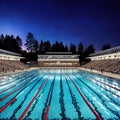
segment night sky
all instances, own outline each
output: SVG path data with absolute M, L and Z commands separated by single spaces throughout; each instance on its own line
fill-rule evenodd
M 86 47 L 91 44 L 93 44 L 97 51 L 100 50 L 103 45 L 109 43 L 113 47 L 120 45 L 120 0 L 0 0 L 0 34 L 13 34 L 14 36 L 19 35 L 24 41 L 25 43 L 26 36 L 28 32 L 32 32 L 34 35 L 36 39 L 41 40 L 41 39 L 46 40 L 50 40 L 51 43 L 54 43 L 56 40 L 61 41 L 65 44 L 71 45 L 70 44 L 71 42 L 75 44 L 76 46 L 80 42 L 82 42 L 85 46 Z

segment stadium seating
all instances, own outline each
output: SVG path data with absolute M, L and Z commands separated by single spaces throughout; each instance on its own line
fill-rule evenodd
M 0 73 L 13 72 L 15 72 L 17 70 L 23 70 L 27 68 L 24 64 L 19 61 L 5 60 L 0 60 Z
M 103 72 L 109 72 L 117 74 L 120 74 L 120 59 L 111 59 L 107 60 L 95 60 L 88 63 L 82 66 L 83 68 L 87 68 L 93 70 L 91 69 L 97 70 Z

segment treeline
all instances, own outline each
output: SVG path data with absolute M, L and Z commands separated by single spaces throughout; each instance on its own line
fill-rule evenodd
M 62 41 L 56 41 L 55 43 L 51 44 L 49 40 L 43 41 L 45 40 L 41 40 L 39 43 L 38 40 L 37 41 L 32 33 L 28 33 L 28 35 L 26 37 L 26 41 L 25 46 L 27 50 L 28 51 L 32 53 L 45 54 L 47 52 L 72 52 L 74 54 L 80 54 L 84 52 L 88 53 L 89 54 L 94 53 L 95 51 L 94 47 L 93 45 L 89 45 L 85 50 L 84 47 L 82 43 L 79 43 L 78 46 L 75 46 L 75 44 L 71 43 L 70 46 L 66 45 L 64 45 Z
M 35 39 L 34 35 L 30 32 L 29 32 L 26 37 L 25 43 L 24 45 L 26 49 L 27 50 L 23 52 L 22 45 L 23 47 L 23 42 L 21 38 L 19 36 L 15 37 L 12 35 L 5 35 L 5 37 L 2 33 L 0 36 L 0 49 L 2 49 L 18 53 L 25 53 L 27 51 L 28 53 L 45 54 L 47 52 L 72 52 L 74 54 L 80 54 L 82 56 L 86 57 L 90 54 L 95 52 L 95 49 L 93 45 L 89 45 L 88 47 L 84 47 L 84 45 L 80 42 L 77 47 L 76 45 L 72 43 L 68 46 L 69 45 L 64 45 L 62 41 L 56 41 L 55 43 L 51 44 L 52 43 L 48 40 L 43 40 L 41 39 L 39 43 L 39 40 Z M 101 50 L 105 50 L 106 49 L 111 48 L 110 44 L 106 44 L 105 46 L 104 44 Z
M 2 33 L 0 36 L 0 49 L 2 49 L 7 50 L 12 52 L 21 53 L 22 51 L 22 40 L 19 36 L 15 37 L 12 35 L 11 36 L 9 35 L 4 36 Z

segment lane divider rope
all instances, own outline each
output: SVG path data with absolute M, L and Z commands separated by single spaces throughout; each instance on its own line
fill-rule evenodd
M 39 88 L 38 90 L 28 105 L 19 118 L 19 120 L 23 120 L 24 117 L 26 113 L 32 104 L 39 93 L 45 84 L 48 80 L 48 78 L 51 76 L 49 75 L 42 84 Z
M 96 116 L 97 120 L 103 120 L 101 118 L 98 114 L 92 107 L 89 102 L 88 102 L 84 96 L 75 83 L 72 78 L 68 75 L 67 75 L 72 82 L 75 87 L 85 102 L 88 106 L 95 116 Z
M 50 95 L 49 102 L 44 116 L 43 120 L 48 120 L 48 116 L 50 108 L 50 105 L 51 103 L 53 90 L 55 81 L 55 77 L 54 75 L 54 79 L 51 86 Z

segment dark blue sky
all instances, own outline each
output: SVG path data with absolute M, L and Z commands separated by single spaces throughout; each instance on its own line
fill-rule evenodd
M 69 45 L 71 42 L 77 45 L 80 41 L 81 42 L 85 45 L 85 47 L 89 45 L 89 44 L 93 44 L 96 49 L 100 50 L 103 45 L 107 43 L 110 43 L 112 47 L 120 45 L 120 1 L 118 0 L 0 0 L 0 34 L 9 34 L 18 35 L 25 41 L 28 32 L 32 32 L 34 35 L 36 39 L 41 40 L 41 39 L 46 40 L 50 40 L 52 44 L 53 43 L 57 40 Z

